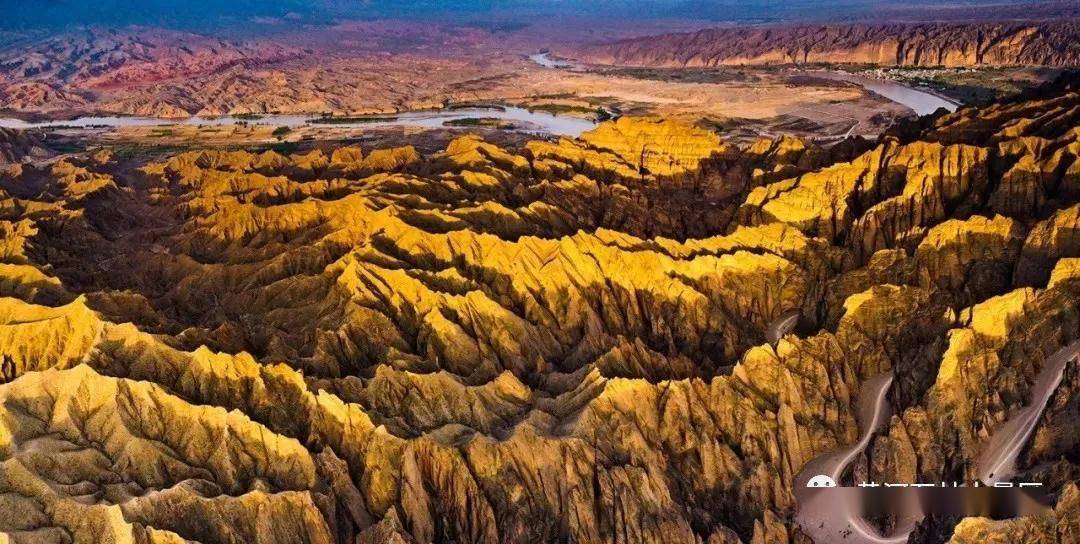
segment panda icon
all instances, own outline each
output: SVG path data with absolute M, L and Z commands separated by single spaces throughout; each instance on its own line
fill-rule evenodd
M 826 475 L 816 475 L 807 482 L 807 488 L 832 488 L 837 486 L 836 482 L 830 477 Z

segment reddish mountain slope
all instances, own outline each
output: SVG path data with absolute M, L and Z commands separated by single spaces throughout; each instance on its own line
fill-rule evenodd
M 1080 23 L 1073 21 L 1042 23 L 924 24 L 836 25 L 714 29 L 623 40 L 587 47 L 574 53 L 581 58 L 595 63 L 668 67 L 803 63 L 861 63 L 922 66 L 1027 65 L 1072 66 L 1080 65 Z

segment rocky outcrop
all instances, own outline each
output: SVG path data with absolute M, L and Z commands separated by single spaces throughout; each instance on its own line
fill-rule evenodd
M 1026 541 L 1062 544 L 1080 539 L 1080 490 L 1075 484 L 1068 487 L 1049 516 L 1034 516 L 1017 520 L 994 521 L 984 518 L 969 518 L 961 521 L 955 528 L 955 532 L 949 542 L 951 544 L 972 544 L 977 543 L 1000 544 Z
M 0 169 L 8 165 L 21 163 L 25 160 L 41 159 L 48 156 L 49 152 L 42 144 L 38 135 L 31 132 L 0 128 Z
M 1069 208 L 1057 211 L 1049 218 L 1036 224 L 1029 233 L 1023 245 L 1016 272 L 1018 281 L 1026 285 L 1038 285 L 1047 280 L 1054 265 L 1059 259 L 1080 257 L 1080 205 L 1075 205 Z
M 910 249 L 925 232 L 925 227 L 952 215 L 972 209 L 973 202 L 988 185 L 988 155 L 985 149 L 966 145 L 948 146 L 919 142 L 903 145 L 888 141 L 850 162 L 838 164 L 794 178 L 755 188 L 739 209 L 739 221 L 752 224 L 781 221 L 813 235 L 836 241 L 850 240 L 860 261 L 879 250 L 903 247 Z
M 878 480 L 967 478 L 984 442 L 1027 396 L 1047 355 L 1080 336 L 1079 275 L 1067 234 L 1076 203 L 1059 182 L 1042 185 L 1046 198 L 1002 209 L 993 198 L 1014 157 L 1029 154 L 1041 172 L 1064 173 L 1076 132 L 1028 133 L 975 141 L 947 128 L 969 113 L 933 127 L 925 140 L 888 137 L 870 149 L 826 150 L 786 138 L 739 149 L 696 127 L 665 120 L 624 118 L 574 140 L 533 141 L 514 151 L 472 136 L 455 139 L 441 152 L 421 156 L 415 148 L 318 150 L 290 154 L 205 150 L 132 165 L 101 153 L 26 169 L 0 184 L 0 371 L 0 506 L 0 533 L 12 540 L 196 542 L 806 542 L 795 520 L 794 479 L 808 461 L 859 438 L 856 399 L 865 380 L 891 370 L 897 377 L 889 398 L 895 415 L 854 469 Z M 1046 488 L 1067 506 L 1076 480 L 1075 460 L 1058 447 L 1076 416 L 1073 372 L 1052 399 L 1020 470 L 1054 470 Z M 954 537 L 1038 529 L 1043 522 L 1026 518 L 1007 526 L 966 520 Z M 794 328 L 770 344 L 778 320 L 795 315 Z
M 973 216 L 965 220 L 951 220 L 943 222 L 930 229 L 917 248 L 915 254 L 920 285 L 936 288 L 941 291 L 950 293 L 955 306 L 963 307 L 999 294 L 1004 286 L 1008 286 L 1022 241 L 1022 228 L 1012 219 L 1001 216 L 991 218 Z
M 1074 47 L 1080 28 L 1075 21 L 1030 23 L 960 23 L 805 25 L 800 26 L 721 28 L 694 32 L 634 38 L 586 47 L 572 53 L 576 58 L 602 64 L 665 67 L 691 67 L 770 64 L 845 63 L 909 66 L 950 66 L 1019 65 L 1074 66 L 1080 63 L 1080 52 Z

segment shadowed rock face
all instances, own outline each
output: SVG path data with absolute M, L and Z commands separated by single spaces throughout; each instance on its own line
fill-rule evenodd
M 21 163 L 25 159 L 32 159 L 41 158 L 47 155 L 46 149 L 42 146 L 38 135 L 29 132 L 0 128 L 0 168 L 13 164 Z
M 536 141 L 511 151 L 466 135 L 430 157 L 407 148 L 317 150 L 301 155 L 203 150 L 136 165 L 103 155 L 67 159 L 0 178 L 0 506 L 0 532 L 13 541 L 140 542 L 806 542 L 794 523 L 793 478 L 806 462 L 859 436 L 853 405 L 863 380 L 894 370 L 893 419 L 853 469 L 881 482 L 970 476 L 982 443 L 1024 398 L 1045 357 L 1080 335 L 1080 266 L 1068 230 L 1075 224 L 1077 130 L 1048 128 L 1080 105 L 1080 96 L 1066 84 L 1039 98 L 941 117 L 918 138 L 829 150 L 787 139 L 737 149 L 706 131 L 662 120 L 625 118 L 573 140 Z M 1021 468 L 1055 466 L 1047 487 L 1061 498 L 1055 516 L 1075 528 L 1077 459 L 1053 446 L 1075 420 L 1075 375 L 1058 389 Z M 998 524 L 966 519 L 956 527 L 956 542 L 1056 533 L 1040 519 Z M 797 328 L 773 347 L 764 340 L 771 323 L 794 310 L 801 316 Z M 987 137 L 972 139 L 950 128 L 978 118 Z M 993 196 L 1014 189 L 1032 197 L 1022 202 Z M 1005 181 L 1019 167 L 1039 182 Z
M 766 64 L 847 63 L 911 66 L 1039 65 L 1052 66 L 1074 66 L 1080 63 L 1080 49 L 1076 45 L 1080 32 L 1080 25 L 1072 21 L 1037 23 L 957 23 L 817 25 L 753 28 L 728 28 L 630 39 L 583 48 L 574 54 L 584 60 L 605 64 L 665 67 L 713 66 Z

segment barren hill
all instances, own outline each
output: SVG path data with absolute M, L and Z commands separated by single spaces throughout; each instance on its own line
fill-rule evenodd
M 0 128 L 0 166 L 8 164 L 21 162 L 26 158 L 42 158 L 47 152 L 43 146 L 39 135 L 31 132 Z
M 794 523 L 793 477 L 810 459 L 858 439 L 855 400 L 865 380 L 891 370 L 898 376 L 888 399 L 895 415 L 856 463 L 857 476 L 880 481 L 969 480 L 986 439 L 1025 401 L 1047 356 L 1080 337 L 1080 95 L 1073 81 L 1022 100 L 955 112 L 875 142 L 853 142 L 827 149 L 786 137 L 737 149 L 711 131 L 666 120 L 627 117 L 576 139 L 538 140 L 511 150 L 465 135 L 427 157 L 408 146 L 388 149 L 328 148 L 288 156 L 271 150 L 189 152 L 139 165 L 98 153 L 0 177 L 0 536 L 14 542 L 292 543 L 565 542 L 807 542 Z M 957 528 L 953 542 L 1075 541 L 1080 505 L 1075 425 L 1080 372 L 1073 364 L 1020 460 L 1024 479 L 1043 482 L 1058 505 L 1052 513 L 1001 524 L 970 518 Z M 771 346 L 766 340 L 772 322 L 797 313 L 795 329 Z
M 623 40 L 586 47 L 570 54 L 585 60 L 603 64 L 666 67 L 807 63 L 864 63 L 884 65 L 922 66 L 1037 65 L 1044 66 L 1080 66 L 1080 22 L 1069 20 L 1058 22 L 1019 23 L 957 23 L 804 25 L 800 26 L 723 28 Z
M 104 113 L 182 118 L 197 114 L 211 116 L 238 113 L 376 113 L 441 107 L 445 99 L 469 100 L 476 97 L 473 87 L 490 78 L 505 76 L 504 62 L 525 63 L 518 55 L 490 55 L 491 32 L 434 25 L 410 25 L 374 22 L 344 24 L 320 28 L 319 32 L 301 29 L 284 34 L 258 35 L 244 41 L 158 28 L 88 28 L 45 34 L 31 34 L 6 43 L 0 38 L 0 109 L 62 117 L 82 113 Z

